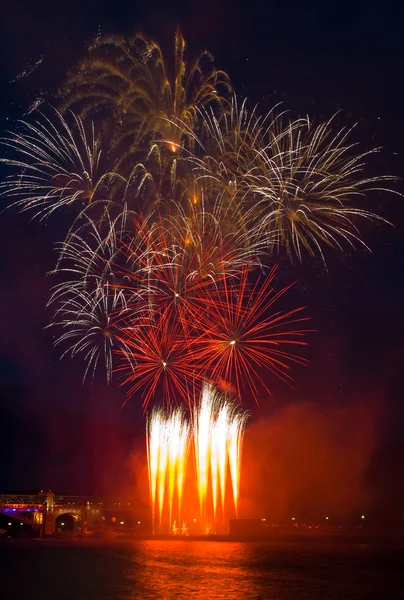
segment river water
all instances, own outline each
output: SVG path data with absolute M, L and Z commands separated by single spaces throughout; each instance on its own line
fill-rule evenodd
M 189 598 L 208 600 L 267 600 L 393 600 L 404 599 L 404 551 L 403 547 L 387 548 L 361 544 L 257 543 L 187 541 L 163 541 L 105 542 L 89 540 L 2 540 L 0 544 L 0 600 L 135 600 Z

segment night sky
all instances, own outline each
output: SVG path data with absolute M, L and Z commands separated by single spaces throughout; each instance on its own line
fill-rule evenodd
M 296 114 L 324 120 L 338 111 L 337 124 L 358 125 L 355 135 L 362 150 L 381 145 L 383 150 L 372 163 L 372 173 L 404 176 L 404 90 L 403 75 L 404 41 L 402 34 L 404 9 L 399 1 L 301 2 L 237 2 L 208 0 L 204 2 L 107 2 L 100 0 L 50 4 L 17 0 L 7 4 L 0 27 L 0 128 L 2 136 L 39 96 L 49 102 L 70 67 L 84 54 L 86 45 L 99 32 L 131 33 L 140 27 L 168 49 L 178 23 L 189 45 L 189 56 L 205 47 L 213 53 L 216 65 L 229 73 L 236 91 L 266 110 L 278 103 Z M 300 267 L 281 260 L 280 277 L 283 284 L 296 281 L 291 300 L 306 306 L 316 333 L 309 334 L 309 368 L 295 368 L 295 391 L 271 379 L 272 397 L 263 399 L 259 408 L 246 401 L 246 408 L 251 410 L 251 429 L 259 427 L 264 441 L 277 423 L 292 422 L 278 438 L 300 437 L 304 445 L 314 421 L 328 440 L 339 427 L 354 437 L 365 428 L 373 433 L 361 467 L 367 483 L 380 499 L 399 495 L 398 466 L 403 457 L 404 409 L 402 402 L 404 375 L 403 198 L 381 192 L 370 197 L 370 208 L 393 223 L 393 227 L 380 224 L 361 229 L 372 253 L 360 248 L 343 255 L 327 252 L 327 271 L 319 259 L 306 258 Z M 41 224 L 11 209 L 0 215 L 1 312 L 0 359 L 0 491 L 47 488 L 70 493 L 111 493 L 132 479 L 133 454 L 143 445 L 144 419 L 139 401 L 135 398 L 120 410 L 126 394 L 115 382 L 108 388 L 99 375 L 93 383 L 82 386 L 83 366 L 80 359 L 60 361 L 58 351 L 52 348 L 52 332 L 44 329 L 52 315 L 45 307 L 53 281 L 47 275 L 54 262 L 53 245 L 66 229 L 62 214 Z M 399 181 L 393 188 L 404 193 L 404 183 Z M 19 77 L 22 72 L 28 72 L 40 61 L 29 76 Z M 346 454 L 340 459 L 349 463 L 352 459 Z

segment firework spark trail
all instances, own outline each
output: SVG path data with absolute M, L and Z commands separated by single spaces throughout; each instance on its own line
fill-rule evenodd
M 129 243 L 127 251 L 129 267 L 124 274 L 130 280 L 147 291 L 149 298 L 149 306 L 152 313 L 157 310 L 184 315 L 188 306 L 194 303 L 200 304 L 204 289 L 212 285 L 224 275 L 225 267 L 221 267 L 220 272 L 212 272 L 213 263 L 211 257 L 212 247 L 207 248 L 202 251 L 194 251 L 183 224 L 179 225 L 174 219 L 157 217 L 151 225 L 147 221 L 136 224 L 137 234 L 137 243 Z M 209 266 L 202 272 L 203 264 L 209 261 Z
M 56 125 L 51 119 L 40 113 L 38 119 L 32 123 L 24 121 L 19 122 L 25 130 L 25 134 L 15 133 L 8 139 L 2 139 L 1 143 L 16 153 L 18 158 L 1 159 L 1 161 L 18 170 L 18 175 L 10 178 L 0 186 L 1 194 L 17 198 L 16 204 L 23 210 L 33 210 L 42 218 L 48 217 L 55 211 L 74 204 L 85 207 L 79 209 L 79 214 L 86 214 L 90 205 L 99 202 L 108 204 L 111 200 L 108 190 L 113 181 L 125 183 L 123 177 L 113 170 L 103 169 L 101 163 L 102 150 L 96 137 L 93 124 L 89 128 L 79 116 L 72 115 L 72 127 L 59 112 L 55 110 Z
M 81 113 L 107 121 L 111 127 L 114 146 L 128 147 L 126 142 L 141 141 L 153 132 L 153 139 L 160 138 L 168 140 L 167 145 L 171 153 L 175 155 L 181 144 L 177 129 L 171 127 L 167 120 L 173 117 L 181 118 L 193 130 L 197 124 L 197 106 L 213 106 L 220 111 L 231 88 L 227 74 L 214 68 L 211 54 L 205 51 L 190 61 L 186 60 L 186 45 L 183 37 L 178 30 L 174 36 L 173 53 L 165 56 L 157 42 L 141 34 L 131 38 L 120 36 L 103 36 L 90 47 L 88 56 L 69 73 L 68 80 L 62 91 L 64 108 L 73 108 Z
M 291 259 L 295 256 L 302 262 L 304 249 L 312 257 L 317 251 L 325 262 L 321 243 L 342 251 L 344 243 L 352 247 L 358 242 L 366 247 L 354 222 L 358 218 L 388 222 L 374 213 L 351 204 L 359 198 L 374 189 L 384 181 L 392 180 L 392 177 L 367 177 L 363 175 L 366 160 L 379 148 L 356 154 L 352 152 L 356 144 L 350 141 L 352 129 L 344 128 L 334 133 L 331 126 L 334 118 L 315 127 L 308 118 L 284 122 L 278 120 L 268 133 L 268 143 L 260 149 L 256 149 L 256 163 L 250 178 L 251 193 L 258 197 L 255 209 L 262 235 L 277 230 L 279 235 L 271 241 L 277 250 L 284 249 Z
M 216 521 L 217 507 L 218 497 L 219 475 L 219 439 L 221 432 L 216 420 L 211 427 L 210 456 L 211 485 L 212 489 L 213 511 L 214 522 Z
M 174 493 L 177 492 L 178 506 L 178 521 L 181 517 L 183 489 L 185 478 L 185 472 L 189 438 L 189 426 L 184 417 L 182 409 L 175 409 L 169 417 L 167 425 L 168 459 L 169 517 L 169 522 L 171 524 L 174 505 Z
M 193 428 L 198 490 L 202 530 L 204 531 L 207 525 L 207 502 L 209 481 L 212 487 L 213 517 L 216 522 L 219 484 L 221 492 L 222 508 L 223 514 L 225 506 L 226 482 L 227 464 L 229 464 L 232 482 L 234 506 L 237 514 L 238 508 L 242 445 L 244 430 L 248 416 L 246 412 L 241 411 L 224 395 L 218 392 L 212 383 L 206 381 L 203 386 L 200 403 L 195 407 L 193 416 L 194 422 Z
M 120 277 L 116 270 L 117 255 L 119 254 L 114 221 L 109 223 L 109 236 L 104 238 L 100 233 L 95 222 L 88 217 L 78 231 L 72 234 L 68 242 L 64 242 L 58 246 L 59 258 L 55 273 L 63 275 L 65 280 L 53 287 L 48 305 L 56 306 L 53 322 L 48 327 L 61 327 L 62 331 L 55 341 L 54 346 L 70 344 L 62 355 L 74 356 L 80 353 L 85 355 L 86 367 L 83 380 L 90 374 L 93 378 L 101 356 L 104 363 L 107 382 L 111 380 L 115 353 L 119 348 L 131 363 L 129 352 L 124 340 L 118 338 L 118 325 L 130 315 L 132 322 L 136 319 L 141 307 L 140 298 L 142 290 L 124 289 L 120 282 Z
M 239 319 L 243 320 L 243 311 L 254 308 L 247 320 L 251 323 L 253 313 L 257 313 L 245 279 L 251 265 L 237 267 L 243 276 L 235 279 L 235 274 L 227 265 L 203 275 L 196 270 L 192 261 L 193 250 L 180 249 L 181 228 L 170 228 L 160 220 L 150 225 L 150 219 L 139 220 L 135 226 L 138 235 L 123 242 L 119 237 L 114 220 L 110 222 L 108 237 L 104 238 L 94 221 L 88 217 L 78 232 L 73 234 L 69 242 L 61 244 L 58 272 L 68 276 L 67 280 L 55 287 L 50 301 L 59 303 L 54 324 L 63 325 L 64 331 L 55 343 L 70 342 L 71 347 L 66 351 L 73 355 L 86 350 L 87 374 L 92 366 L 93 375 L 99 358 L 104 355 L 108 381 L 111 377 L 114 354 L 121 359 L 115 371 L 125 373 L 124 383 L 130 383 L 129 397 L 142 388 L 145 407 L 161 385 L 163 390 L 163 400 L 167 405 L 180 398 L 188 402 L 190 387 L 200 389 L 200 383 L 205 371 L 212 371 L 212 378 L 216 380 L 222 376 L 229 381 L 233 374 L 228 369 L 224 355 L 213 351 L 226 346 L 225 342 L 235 328 L 233 293 L 243 302 L 235 305 Z M 226 339 L 215 343 L 213 339 L 224 334 Z M 213 334 L 210 315 L 216 315 Z M 233 352 L 230 358 L 239 356 L 238 349 Z M 220 240 L 214 244 L 221 252 Z
M 178 518 L 181 519 L 184 488 L 188 453 L 189 449 L 190 433 L 191 429 L 189 424 L 185 419 L 182 412 L 178 409 L 177 414 L 182 416 L 178 417 L 179 421 L 178 442 L 178 450 L 176 462 L 177 474 L 176 480 L 178 501 Z
M 174 495 L 176 480 L 176 469 L 178 458 L 179 433 L 176 420 L 172 419 L 169 425 L 168 436 L 168 455 L 167 459 L 168 491 L 169 526 L 172 522 Z
M 237 515 L 238 507 L 242 446 L 244 430 L 248 413 L 239 410 L 226 396 L 218 392 L 212 383 L 204 382 L 199 404 L 194 408 L 192 433 L 195 451 L 196 470 L 202 532 L 207 528 L 207 506 L 209 485 L 212 485 L 213 518 L 216 523 L 219 492 L 220 488 L 222 510 L 224 515 L 225 505 L 227 465 L 229 465 L 232 483 L 234 504 Z M 173 529 L 173 519 L 175 495 L 178 501 L 178 517 L 174 523 L 181 520 L 182 502 L 191 429 L 183 410 L 179 408 L 169 411 L 154 408 L 147 422 L 146 437 L 150 493 L 152 510 L 153 532 L 155 528 L 156 512 L 158 517 L 158 526 L 162 526 L 164 506 L 167 506 L 169 531 Z
M 198 493 L 199 499 L 201 520 L 203 525 L 206 513 L 206 503 L 208 488 L 210 466 L 211 432 L 214 420 L 215 400 L 214 387 L 206 382 L 203 386 L 200 404 L 194 410 L 194 439 L 197 479 Z
M 356 225 L 358 219 L 386 222 L 382 217 L 357 205 L 357 200 L 373 191 L 392 192 L 383 184 L 396 178 L 388 176 L 367 177 L 365 173 L 366 162 L 379 148 L 355 153 L 357 143 L 351 141 L 352 127 L 333 131 L 335 116 L 315 127 L 308 118 L 287 119 L 284 112 L 277 112 L 275 107 L 265 116 L 258 115 L 257 108 L 248 113 L 245 99 L 240 107 L 234 96 L 228 112 L 218 119 L 211 110 L 200 109 L 202 138 L 195 133 L 195 151 L 188 159 L 193 163 L 198 184 L 225 196 L 229 206 L 237 206 L 238 212 L 233 215 L 241 231 L 247 227 L 251 237 L 259 241 L 260 246 L 267 245 L 268 253 L 284 251 L 291 260 L 303 261 L 303 250 L 312 257 L 317 251 L 325 262 L 323 245 L 342 251 L 344 244 L 352 247 L 358 243 L 366 246 Z M 177 127 L 187 129 L 178 122 Z
M 160 309 L 178 312 L 181 316 L 187 313 L 188 308 L 199 308 L 205 301 L 204 290 L 216 287 L 219 282 L 225 278 L 238 275 L 244 265 L 248 263 L 251 267 L 260 265 L 258 257 L 263 251 L 258 245 L 252 245 L 248 235 L 240 233 L 236 235 L 230 231 L 226 231 L 227 214 L 216 207 L 211 212 L 202 200 L 200 205 L 196 209 L 193 205 L 188 212 L 179 204 L 172 201 L 170 214 L 164 217 L 157 212 L 144 219 L 134 219 L 135 233 L 126 243 L 125 249 L 127 266 L 121 273 L 136 285 L 141 286 L 149 292 L 151 310 Z
M 190 393 L 195 386 L 200 387 L 201 376 L 195 368 L 193 357 L 184 335 L 181 323 L 177 320 L 170 319 L 164 314 L 157 314 L 151 319 L 146 312 L 143 319 L 139 317 L 137 325 L 120 328 L 121 334 L 118 338 L 125 348 L 118 351 L 121 356 L 128 352 L 130 360 L 121 364 L 116 370 L 125 374 L 124 383 L 131 384 L 127 398 L 142 389 L 143 405 L 146 409 L 149 402 L 158 391 L 161 393 L 164 404 L 168 406 L 180 399 L 187 405 L 189 401 Z
M 111 378 L 113 367 L 113 356 L 118 347 L 121 353 L 127 354 L 127 349 L 124 341 L 118 338 L 117 331 L 115 331 L 117 315 L 121 315 L 122 307 L 122 297 L 107 284 L 99 289 L 96 296 L 79 288 L 72 288 L 70 292 L 71 296 L 63 299 L 60 306 L 57 310 L 52 326 L 58 325 L 62 327 L 62 332 L 54 343 L 55 347 L 68 341 L 69 347 L 62 353 L 62 358 L 66 355 L 73 357 L 78 354 L 84 353 L 86 367 L 83 382 L 90 373 L 93 379 L 99 361 L 102 356 L 108 383 Z
M 161 442 L 159 446 L 158 476 L 157 482 L 158 496 L 158 505 L 159 521 L 160 527 L 162 523 L 162 519 L 167 476 L 168 466 L 168 458 L 169 444 L 167 423 L 165 423 L 161 433 Z
M 199 365 L 212 381 L 224 380 L 234 384 L 238 395 L 242 398 L 242 390 L 246 388 L 250 390 L 254 399 L 258 401 L 257 381 L 270 393 L 269 389 L 260 376 L 259 370 L 265 367 L 287 383 L 293 381 L 288 372 L 290 363 L 307 364 L 304 359 L 282 348 L 301 346 L 305 346 L 306 342 L 300 339 L 308 330 L 295 325 L 307 321 L 306 317 L 300 316 L 301 308 L 283 312 L 279 310 L 274 312 L 273 306 L 291 286 L 286 287 L 275 293 L 272 286 L 277 268 L 273 268 L 263 281 L 258 280 L 252 285 L 248 282 L 249 268 L 245 267 L 237 280 L 231 281 L 224 280 L 220 289 L 207 300 L 205 312 L 200 317 L 202 333 L 194 342 L 195 346 L 194 354 L 195 364 Z
M 228 457 L 228 442 L 230 429 L 232 422 L 234 410 L 234 405 L 228 401 L 220 398 L 220 396 L 216 396 L 217 409 L 214 422 L 211 428 L 211 475 L 214 519 L 216 519 L 218 504 L 218 494 L 220 488 L 220 493 L 222 513 L 224 518 Z
M 236 519 L 238 515 L 239 493 L 241 468 L 242 448 L 243 436 L 247 418 L 247 413 L 234 413 L 230 422 L 228 430 L 228 449 L 229 461 L 232 484 L 234 504 L 235 505 Z
M 159 451 L 163 438 L 163 424 L 164 414 L 156 408 L 152 413 L 151 417 L 147 421 L 147 428 L 146 432 L 148 465 L 150 494 L 151 495 L 152 515 L 152 529 L 154 534 L 155 526 L 155 512 L 157 492 L 157 485 L 159 469 Z
M 217 437 L 216 445 L 218 454 L 218 476 L 220 484 L 222 514 L 224 519 L 226 486 L 228 461 L 227 444 L 227 435 L 224 434 L 228 429 L 232 411 L 230 403 L 226 403 L 221 406 L 217 417 L 215 430 Z
M 153 533 L 155 529 L 156 507 L 158 511 L 158 524 L 162 525 L 164 505 L 168 503 L 169 521 L 170 530 L 173 516 L 175 492 L 177 494 L 178 504 L 178 520 L 180 519 L 187 458 L 188 453 L 190 428 L 184 416 L 183 410 L 179 408 L 168 413 L 160 409 L 154 409 L 147 423 L 147 449 L 150 493 L 151 499 Z M 168 493 L 165 492 L 168 487 Z

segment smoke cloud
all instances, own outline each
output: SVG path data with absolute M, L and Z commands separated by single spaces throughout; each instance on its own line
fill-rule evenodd
M 320 519 L 326 516 L 345 517 L 357 510 L 364 510 L 369 497 L 364 476 L 379 441 L 379 428 L 380 410 L 378 406 L 366 404 L 362 401 L 351 401 L 341 406 L 318 406 L 308 402 L 291 404 L 270 417 L 251 424 L 245 438 L 241 487 L 241 516 L 266 518 L 275 523 L 295 516 L 298 520 Z

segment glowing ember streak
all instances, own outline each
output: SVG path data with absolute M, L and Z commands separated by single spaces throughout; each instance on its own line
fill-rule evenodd
M 185 472 L 189 443 L 189 426 L 181 409 L 176 409 L 168 413 L 160 409 L 154 409 L 147 423 L 147 447 L 150 491 L 152 508 L 152 520 L 154 533 L 156 504 L 158 505 L 159 523 L 161 527 L 163 516 L 165 497 L 168 503 L 169 521 L 171 529 L 175 492 L 177 492 L 179 516 L 181 509 Z M 166 495 L 166 486 L 168 486 L 168 494 Z
M 225 395 L 219 392 L 212 383 L 204 381 L 200 401 L 193 411 L 193 437 L 195 451 L 197 482 L 201 520 L 201 531 L 214 531 L 219 499 L 219 488 L 222 510 L 224 515 L 227 471 L 229 463 L 231 477 L 235 510 L 237 516 L 239 496 L 242 445 L 247 413 L 241 410 Z M 163 511 L 168 511 L 168 531 L 174 534 L 179 533 L 181 529 L 176 524 L 181 522 L 181 512 L 191 429 L 183 410 L 179 408 L 167 411 L 155 408 L 147 422 L 147 447 L 153 531 L 155 527 L 156 509 L 158 513 L 158 523 L 161 529 L 163 518 Z M 210 486 L 212 490 L 213 516 L 213 524 L 208 524 L 207 503 Z M 174 511 L 175 495 L 178 503 L 178 514 L 174 521 Z
M 225 403 L 220 409 L 217 419 L 216 431 L 218 435 L 217 443 L 218 447 L 218 471 L 221 493 L 222 511 L 224 516 L 227 472 L 228 457 L 227 454 L 227 437 L 226 433 L 228 429 L 228 425 L 231 417 L 231 411 L 229 403 Z
M 149 421 L 147 421 L 147 449 L 149 473 L 149 481 L 152 509 L 152 527 L 154 533 L 155 511 L 157 484 L 159 469 L 159 451 L 161 443 L 164 416 L 162 411 L 154 410 Z
M 175 488 L 177 489 L 178 505 L 178 516 L 180 519 L 184 480 L 189 434 L 189 425 L 185 420 L 181 409 L 176 409 L 168 419 L 167 424 L 168 460 L 168 466 L 169 508 L 169 523 L 171 523 L 173 509 Z
M 164 501 L 165 490 L 167 470 L 168 466 L 168 452 L 167 425 L 165 422 L 162 434 L 162 438 L 159 450 L 158 482 L 158 498 L 159 520 L 159 524 L 162 525 L 162 517 Z
M 186 522 L 183 522 L 181 529 L 181 534 L 184 535 L 188 536 L 188 528 Z
M 231 476 L 235 509 L 237 515 L 238 507 L 241 461 L 242 441 L 248 413 L 239 410 L 226 396 L 219 393 L 211 383 L 204 382 L 200 405 L 194 409 L 194 437 L 197 479 L 202 529 L 206 526 L 206 509 L 209 481 L 209 475 L 212 489 L 212 495 L 214 519 L 216 520 L 218 497 L 218 489 L 220 485 L 222 509 L 224 513 L 226 488 L 227 463 L 229 463 Z
M 178 508 L 178 516 L 181 517 L 182 504 L 186 469 L 187 458 L 189 447 L 190 427 L 183 417 L 179 428 L 178 441 L 178 452 L 176 468 L 177 478 L 176 482 L 177 486 Z
M 292 363 L 307 364 L 307 360 L 295 354 L 294 349 L 307 345 L 302 338 L 307 329 L 302 325 L 308 318 L 301 316 L 302 307 L 286 311 L 279 310 L 274 306 L 291 286 L 287 286 L 277 292 L 272 288 L 277 269 L 275 265 L 262 281 L 257 280 L 252 285 L 249 281 L 249 268 L 243 268 L 237 280 L 222 280 L 220 290 L 208 294 L 205 313 L 199 316 L 204 325 L 204 330 L 200 336 L 194 340 L 195 350 L 193 356 L 196 364 L 203 365 L 204 372 L 213 381 L 225 380 L 234 386 L 240 400 L 244 390 L 248 390 L 257 402 L 259 393 L 259 384 L 270 394 L 269 390 L 262 376 L 264 370 L 269 370 L 290 385 L 293 380 L 288 372 Z
M 217 505 L 218 489 L 218 482 L 219 450 L 218 444 L 220 433 L 217 422 L 215 422 L 211 429 L 211 448 L 210 452 L 211 456 L 211 480 L 212 486 L 213 508 L 214 519 L 216 520 Z
M 247 413 L 235 413 L 231 420 L 228 432 L 228 449 L 230 469 L 232 482 L 233 494 L 236 516 L 237 518 L 238 512 L 239 490 L 240 483 L 241 463 L 241 459 L 243 435 L 247 417 Z
M 201 518 L 203 523 L 206 508 L 206 502 L 208 485 L 211 450 L 211 431 L 214 415 L 214 389 L 211 384 L 205 383 L 203 387 L 200 405 L 194 409 L 194 438 L 197 476 L 198 490 Z

